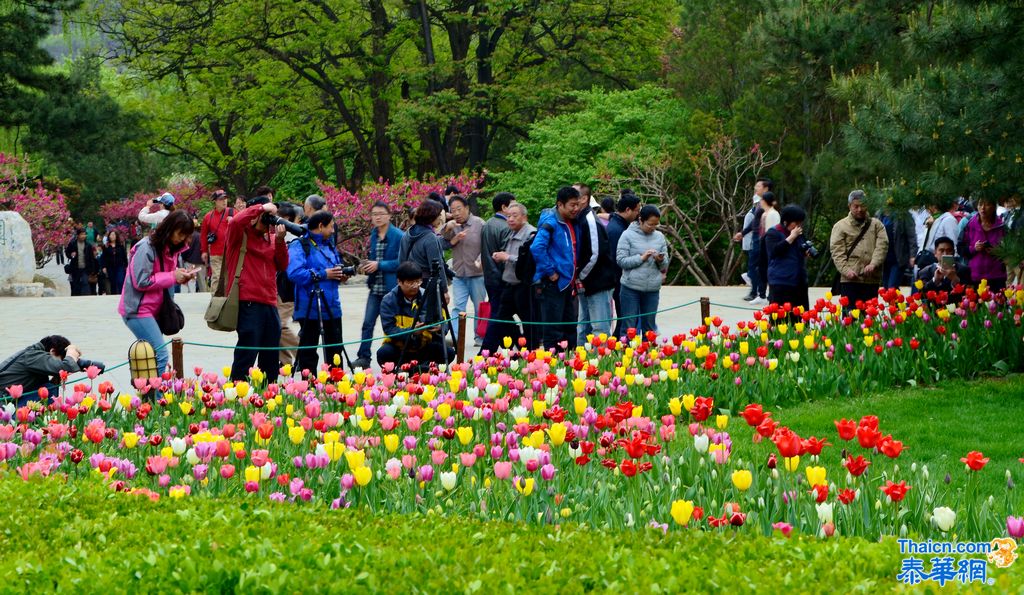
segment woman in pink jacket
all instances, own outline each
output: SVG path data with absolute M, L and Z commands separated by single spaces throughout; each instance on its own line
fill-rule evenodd
M 997 216 L 995 201 L 989 197 L 978 199 L 978 214 L 968 223 L 964 236 L 964 243 L 967 247 L 972 282 L 978 283 L 983 279 L 987 279 L 990 290 L 994 292 L 1004 290 L 1007 280 L 1007 273 L 1004 262 L 993 254 L 993 250 L 1002 240 L 1006 233 L 1006 229 L 1001 218 Z
M 165 342 L 155 317 L 164 300 L 173 300 L 173 287 L 177 284 L 184 284 L 195 278 L 198 269 L 187 270 L 177 266 L 178 256 L 188 248 L 187 241 L 191 239 L 194 228 L 193 220 L 182 211 L 174 211 L 163 220 L 152 234 L 139 241 L 130 251 L 127 273 L 118 309 L 119 314 L 137 339 L 148 341 L 156 350 L 157 368 L 161 373 L 166 369 L 168 358 L 167 348 L 158 348 Z

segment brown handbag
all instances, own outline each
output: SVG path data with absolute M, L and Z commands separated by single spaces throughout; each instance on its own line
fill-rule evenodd
M 248 234 L 244 235 L 232 285 L 228 295 L 224 296 L 225 276 L 221 275 L 218 281 L 218 285 L 212 296 L 204 317 L 209 327 L 214 330 L 232 332 L 237 329 L 239 310 L 239 281 L 247 248 Z

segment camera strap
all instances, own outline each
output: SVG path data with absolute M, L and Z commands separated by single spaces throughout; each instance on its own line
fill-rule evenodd
M 867 218 L 865 222 L 862 226 L 861 231 L 852 244 L 845 253 L 845 257 L 848 258 L 850 257 L 863 238 L 871 224 L 871 218 Z

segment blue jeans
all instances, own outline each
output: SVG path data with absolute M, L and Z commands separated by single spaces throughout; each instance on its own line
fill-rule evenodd
M 611 327 L 613 288 L 588 295 L 582 293 L 578 294 L 579 314 L 577 332 L 577 344 L 585 344 L 588 333 L 597 336 L 604 334 L 609 334 Z
M 453 289 L 451 316 L 454 320 L 453 325 L 457 334 L 459 313 L 466 311 L 468 299 L 472 299 L 475 312 L 479 315 L 479 304 L 485 300 L 486 292 L 483 275 L 472 277 L 455 277 L 452 283 Z M 469 320 L 467 325 L 470 329 L 476 327 L 475 321 Z M 478 337 L 481 341 L 484 337 Z
M 157 363 L 157 370 L 159 374 L 165 371 L 168 361 L 168 353 L 166 347 L 160 347 L 166 342 L 154 317 L 142 317 L 140 318 L 123 318 L 126 325 L 137 339 L 149 342 L 155 351 Z
M 364 318 L 362 326 L 361 341 L 357 354 L 357 359 L 371 359 L 371 354 L 373 333 L 380 313 L 380 307 L 384 296 L 375 294 L 371 292 L 367 297 L 366 307 L 364 313 Z
M 120 267 L 118 268 L 108 269 L 109 279 L 110 277 L 111 293 L 115 295 L 119 295 L 122 293 L 124 281 L 125 281 L 126 269 Z
M 660 291 L 641 292 L 622 285 L 620 293 L 620 297 L 622 305 L 622 311 L 620 315 L 622 319 L 622 329 L 635 328 L 638 334 L 642 334 L 649 330 L 657 331 L 656 320 L 656 313 L 659 303 Z
M 886 267 L 884 273 L 882 287 L 886 289 L 899 288 L 901 285 L 904 269 L 902 267 L 894 265 L 895 266 Z

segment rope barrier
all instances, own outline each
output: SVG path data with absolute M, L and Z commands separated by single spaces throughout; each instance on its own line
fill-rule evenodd
M 731 309 L 741 310 L 748 311 L 761 311 L 761 308 L 754 308 L 747 306 L 738 306 L 726 304 L 717 303 L 713 302 L 709 302 L 710 305 L 713 306 Z
M 596 323 L 613 322 L 653 315 L 657 315 L 662 313 L 691 306 L 700 303 L 698 299 L 664 309 L 651 312 L 641 313 L 634 316 L 626 317 L 617 317 L 608 319 L 590 320 L 591 324 Z M 553 325 L 564 325 L 568 323 L 564 322 L 526 321 L 516 321 L 474 316 L 467 313 L 466 317 L 468 319 L 498 323 L 517 324 L 536 326 Z

